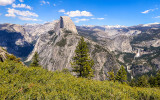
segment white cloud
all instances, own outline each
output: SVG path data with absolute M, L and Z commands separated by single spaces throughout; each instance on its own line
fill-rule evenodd
M 153 17 L 156 18 L 160 18 L 160 16 L 155 16 L 157 17 Z
M 146 14 L 150 12 L 150 11 L 154 11 L 151 9 L 147 10 L 146 10 L 140 13 Z
M 53 4 L 53 6 L 56 6 L 56 4 Z
M 66 10 L 62 9 L 57 12 L 59 12 L 64 13 L 65 11 Z
M 8 17 L 16 17 L 16 15 L 26 17 L 37 17 L 39 16 L 35 13 L 28 11 L 22 11 L 18 10 L 11 8 L 13 9 L 10 8 L 9 7 L 7 12 L 9 13 L 4 15 Z
M 32 10 L 32 7 L 29 6 L 24 4 L 19 4 L 15 5 L 17 4 L 12 4 L 12 7 L 15 8 L 25 8 L 31 10 Z
M 0 6 L 4 6 L 12 4 L 15 0 L 0 0 Z
M 90 18 L 92 19 L 103 20 L 105 19 L 103 18 Z
M 76 19 L 75 22 L 76 23 L 78 23 L 82 21 L 89 21 L 89 19 L 85 19 L 84 17 L 84 19 L 74 18 Z
M 25 2 L 23 0 L 19 0 L 21 2 Z
M 38 19 L 26 17 L 17 17 L 21 20 L 28 21 L 38 21 Z
M 50 2 L 43 0 L 41 1 L 41 5 L 50 4 Z
M 104 20 L 104 18 L 96 18 L 99 20 Z
M 140 13 L 146 14 L 153 11 L 159 9 L 157 8 L 153 9 L 146 10 Z
M 90 16 L 94 16 L 89 12 L 85 11 L 81 11 L 78 10 L 74 11 L 70 11 L 63 14 L 65 14 L 69 16 L 70 17 L 74 17 L 87 16 L 87 17 Z
M 0 17 L 2 15 L 0 12 Z

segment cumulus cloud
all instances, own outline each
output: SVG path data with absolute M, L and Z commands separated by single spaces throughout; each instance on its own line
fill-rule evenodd
M 25 2 L 23 0 L 19 0 L 21 2 Z
M 43 0 L 41 1 L 41 5 L 50 4 L 50 2 Z
M 88 16 L 93 16 L 90 12 L 86 11 L 81 11 L 78 10 L 74 11 L 70 11 L 63 14 L 65 14 L 69 16 L 70 17 L 78 17 L 85 16 L 90 17 Z
M 89 21 L 89 19 L 84 19 L 86 18 L 83 19 L 75 18 L 75 23 L 78 23 L 82 21 Z
M 103 20 L 105 19 L 103 18 L 90 18 L 92 19 Z
M 18 10 L 11 8 L 13 9 L 10 8 L 9 7 L 7 12 L 9 13 L 4 15 L 7 17 L 16 17 L 16 15 L 26 17 L 37 17 L 39 16 L 35 13 L 28 11 L 22 11 Z
M 32 10 L 32 7 L 25 4 L 19 4 L 15 5 L 17 4 L 12 4 L 12 7 L 15 8 L 25 8 L 31 10 Z
M 154 8 L 156 9 L 152 9 L 146 10 L 140 13 L 146 14 L 155 10 L 159 8 Z
M 53 4 L 53 6 L 56 6 L 56 4 Z
M 57 12 L 59 12 L 64 13 L 65 11 L 66 10 L 62 9 Z
M 19 16 L 21 17 L 17 17 L 21 20 L 28 21 L 38 21 L 38 19 L 26 17 Z
M 15 0 L 0 0 L 0 6 L 4 6 L 12 4 Z

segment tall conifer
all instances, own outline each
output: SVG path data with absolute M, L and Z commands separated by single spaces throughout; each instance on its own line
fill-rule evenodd
M 92 67 L 94 66 L 94 62 L 90 57 L 88 53 L 89 51 L 88 47 L 86 42 L 85 42 L 83 37 L 82 36 L 76 48 L 75 53 L 75 57 L 74 55 L 72 64 L 73 72 L 76 72 L 79 77 L 82 77 L 89 78 L 93 77 L 93 71 Z
M 127 72 L 125 70 L 124 66 L 121 66 L 121 67 L 116 76 L 116 80 L 122 83 L 126 82 L 127 80 Z
M 32 67 L 40 67 L 39 62 L 39 56 L 37 52 L 36 51 L 33 57 L 32 61 L 30 65 Z

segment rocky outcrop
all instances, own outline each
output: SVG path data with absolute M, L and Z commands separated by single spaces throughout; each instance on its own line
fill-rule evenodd
M 29 34 L 26 33 L 22 26 L 13 24 L 1 24 L 0 27 L 0 46 L 5 48 L 8 52 L 15 55 L 19 57 L 24 57 L 28 56 L 28 55 L 33 48 L 33 46 L 30 42 L 31 37 L 30 39 Z
M 132 65 L 130 69 L 131 71 L 131 75 L 134 76 L 138 75 L 142 75 L 151 71 L 152 69 L 152 67 L 143 65 L 133 65 L 133 67 Z
M 50 22 L 43 24 L 27 24 L 23 25 L 13 24 L 7 24 L 9 23 L 4 24 L 0 24 L 0 46 L 4 47 L 8 52 L 24 59 L 28 56 L 33 49 L 33 48 L 35 44 L 35 43 L 39 37 L 41 35 L 46 33 L 51 30 L 53 30 L 55 23 L 58 23 L 55 21 L 51 22 Z
M 124 29 L 123 26 L 121 30 L 121 28 L 114 28 L 114 27 L 112 28 L 96 26 L 88 27 L 83 26 L 81 27 L 77 27 L 79 33 L 83 36 L 88 37 L 97 42 L 101 44 L 107 48 L 111 51 L 129 52 L 132 52 L 132 48 L 130 44 L 132 37 L 130 36 L 137 34 L 139 34 L 140 31 L 136 30 L 132 30 Z
M 29 56 L 27 61 L 30 61 L 35 51 L 37 51 L 39 55 L 40 60 L 40 64 L 45 68 L 52 71 L 59 70 L 66 68 L 70 70 L 72 70 L 71 66 L 71 62 L 74 55 L 75 50 L 79 40 L 80 40 L 81 36 L 78 35 L 75 26 L 70 18 L 64 16 L 60 18 L 59 22 L 57 22 L 54 28 L 54 30 L 52 34 L 47 33 L 40 36 L 40 37 L 37 42 L 31 55 Z M 103 80 L 107 78 L 106 77 L 107 72 L 113 69 L 114 69 L 115 73 L 118 70 L 119 66 L 114 57 L 107 49 L 92 41 L 87 39 L 85 39 L 90 49 L 90 53 L 95 62 L 95 68 L 94 66 L 95 74 L 95 79 Z
M 16 24 L 11 24 L 5 23 L 7 24 L 0 24 L 0 31 L 5 31 L 5 30 L 9 33 L 17 33 L 21 35 L 23 37 L 21 38 L 20 38 L 17 40 L 21 42 L 17 42 L 16 45 L 24 45 L 24 41 L 28 42 L 29 43 L 33 40 L 30 38 L 33 38 L 29 36 L 31 35 L 27 33 L 23 27 L 23 26 Z
M 70 17 L 66 16 L 61 16 L 60 19 L 60 28 L 61 28 L 72 31 L 73 33 L 77 33 L 77 30 L 75 25 L 72 21 Z
M 37 40 L 38 39 L 40 35 L 44 34 L 51 30 L 53 30 L 55 25 L 56 25 L 57 21 L 52 21 L 54 22 L 49 22 L 42 24 L 27 24 L 23 25 L 24 30 L 29 34 L 32 40 L 31 39 L 32 42 Z
M 154 72 L 153 69 L 157 71 L 158 70 L 160 69 L 159 57 L 160 55 L 160 24 L 158 23 L 154 23 L 156 24 L 150 24 L 140 25 L 128 27 L 120 27 L 106 26 L 108 27 L 100 26 L 77 26 L 78 32 L 83 36 L 91 39 L 102 45 L 115 53 L 117 58 L 121 64 L 125 65 L 129 68 L 128 71 L 130 74 L 131 72 L 131 76 L 141 75 L 145 73 L 150 73 Z
M 9 54 L 1 47 L 0 48 L 0 61 L 3 62 L 7 59 L 7 55 L 5 54 Z
M 128 70 L 131 72 L 134 72 L 134 75 L 141 73 L 145 73 L 152 70 L 151 66 L 157 69 L 156 70 L 160 69 L 159 57 L 160 55 L 160 23 L 153 24 L 149 24 L 133 26 L 129 27 L 122 26 L 116 25 L 118 26 L 96 26 L 92 25 L 84 26 L 78 26 L 76 27 L 70 18 L 66 16 L 61 16 L 60 20 L 56 20 L 52 22 L 48 22 L 44 24 L 27 24 L 23 25 L 11 24 L 0 24 L 0 46 L 4 47 L 8 52 L 22 58 L 29 56 L 27 61 L 30 61 L 35 51 L 38 51 L 41 60 L 40 62 L 44 68 L 51 70 L 60 70 L 64 68 L 71 69 L 70 63 L 74 54 L 74 51 L 80 37 L 79 35 L 84 36 L 86 41 L 90 44 L 90 53 L 92 57 L 96 61 L 95 70 L 96 68 L 95 74 L 97 79 L 102 79 L 102 76 L 105 77 L 106 72 L 112 68 L 119 68 L 117 67 L 113 67 L 110 65 L 116 66 L 118 65 L 112 53 L 108 52 L 111 51 L 116 54 L 116 56 L 120 63 L 126 65 L 130 68 L 135 64 L 133 68 Z M 148 65 L 141 65 L 139 61 L 142 61 Z M 138 49 L 141 52 L 137 52 Z M 142 71 L 146 69 L 148 71 Z

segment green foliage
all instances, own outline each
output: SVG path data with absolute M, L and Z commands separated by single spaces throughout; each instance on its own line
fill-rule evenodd
M 158 85 L 156 77 L 151 76 L 148 81 L 148 83 L 149 83 L 151 87 L 156 87 Z
M 61 47 L 63 47 L 67 44 L 67 40 L 64 38 L 63 38 L 58 42 L 55 44 L 59 46 Z
M 133 87 L 136 86 L 136 79 L 134 78 L 130 80 L 132 81 L 129 82 L 129 85 Z
M 124 66 L 122 65 L 119 71 L 118 71 L 115 79 L 120 82 L 123 83 L 127 81 L 127 72 L 125 70 Z
M 77 78 L 68 73 L 58 72 L 53 72 L 37 67 L 26 67 L 21 64 L 14 61 L 7 60 L 4 62 L 0 62 L 0 99 L 3 100 L 160 100 L 160 91 L 159 89 L 151 88 L 143 88 L 135 87 L 133 88 L 125 84 L 119 84 L 118 82 L 106 81 L 89 80 L 84 78 Z
M 32 61 L 30 65 L 32 67 L 41 67 L 39 64 L 39 56 L 37 52 L 35 52 L 34 57 L 33 55 Z
M 69 69 L 65 68 L 61 71 L 64 73 L 70 73 Z
M 73 71 L 74 72 L 78 73 L 78 76 L 81 77 L 89 78 L 93 77 L 93 71 L 92 67 L 94 66 L 94 61 L 90 58 L 88 53 L 89 51 L 88 47 L 86 42 L 85 42 L 83 37 L 82 36 L 76 48 L 75 52 L 75 56 L 73 58 L 74 62 L 72 63 Z
M 159 70 L 156 75 L 157 84 L 160 88 L 160 70 Z
M 149 78 L 148 75 L 144 75 L 139 77 L 138 80 L 132 79 L 130 83 L 128 84 L 133 87 L 133 86 L 142 87 L 160 87 L 160 71 L 158 71 L 156 75 L 157 76 L 152 76 L 152 74 Z
M 115 81 L 114 71 L 113 70 L 109 72 L 108 73 L 108 80 L 111 81 Z
M 52 35 L 56 32 L 53 30 L 51 30 L 47 32 L 51 35 Z
M 1 47 L 1 49 L 7 52 L 7 50 L 5 48 Z
M 18 63 L 22 63 L 20 60 L 22 59 L 18 58 L 12 54 L 6 54 L 8 60 L 10 60 L 14 61 Z
M 148 77 L 144 75 L 140 77 L 139 77 L 137 81 L 137 86 L 142 87 L 149 87 L 148 81 Z

